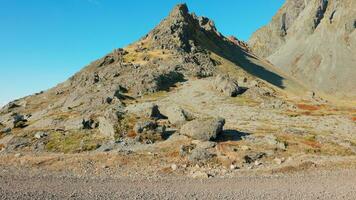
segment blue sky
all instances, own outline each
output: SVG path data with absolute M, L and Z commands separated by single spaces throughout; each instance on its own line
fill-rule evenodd
M 187 2 L 190 11 L 206 16 L 214 20 L 219 31 L 226 35 L 234 35 L 240 39 L 247 40 L 254 31 L 269 21 L 285 0 L 189 0 L 185 1 L 169 0 L 132 0 L 128 1 L 120 0 L 0 0 L 0 105 L 14 99 L 50 88 L 63 81 L 92 61 L 104 55 L 113 49 L 126 46 L 143 36 L 163 19 L 176 3 Z

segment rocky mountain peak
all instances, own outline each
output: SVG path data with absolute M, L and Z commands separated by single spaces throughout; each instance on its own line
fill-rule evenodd
M 187 19 L 185 18 L 189 17 L 189 10 L 186 4 L 179 4 L 175 6 L 172 10 L 169 15 L 170 18 L 179 19 Z
M 217 30 L 213 21 L 208 18 L 204 17 L 198 17 L 193 13 L 189 13 L 189 10 L 186 4 L 178 4 L 173 8 L 168 17 L 163 20 L 156 28 L 149 33 L 147 37 L 152 43 L 153 48 L 167 49 L 172 50 L 182 50 L 186 52 L 189 52 L 197 46 L 199 38 L 208 34 L 213 34 L 220 37 L 221 35 Z

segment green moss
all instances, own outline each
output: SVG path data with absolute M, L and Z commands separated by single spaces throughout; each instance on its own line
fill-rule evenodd
M 79 132 L 72 132 L 64 134 L 65 133 L 59 132 L 55 132 L 51 133 L 48 141 L 46 145 L 46 150 L 50 151 L 51 152 L 57 152 L 70 153 L 88 151 L 94 150 L 98 148 L 103 140 L 103 138 L 91 132 L 85 131 L 81 132 L 77 131 Z

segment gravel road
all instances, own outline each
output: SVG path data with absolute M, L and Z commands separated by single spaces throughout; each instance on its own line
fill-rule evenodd
M 2 170 L 0 173 L 0 199 L 4 200 L 7 199 L 262 199 L 266 200 L 271 199 L 333 199 L 356 199 L 356 170 L 325 171 L 302 173 L 287 175 L 255 176 L 244 176 L 226 179 L 220 178 L 198 179 L 178 178 L 168 177 L 156 179 L 148 179 L 134 180 L 127 178 L 78 177 L 66 175 L 57 175 L 46 173 L 43 175 L 34 175 L 30 173 Z

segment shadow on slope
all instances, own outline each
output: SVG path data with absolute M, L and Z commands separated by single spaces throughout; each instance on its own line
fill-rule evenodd
M 280 88 L 284 89 L 285 87 L 283 83 L 284 78 L 276 73 L 271 71 L 260 65 L 252 61 L 252 59 L 258 59 L 237 45 L 231 42 L 226 38 L 210 32 L 203 31 L 204 37 L 196 37 L 202 47 L 214 53 L 223 58 L 228 60 L 236 65 L 240 67 L 247 72 L 274 85 Z

